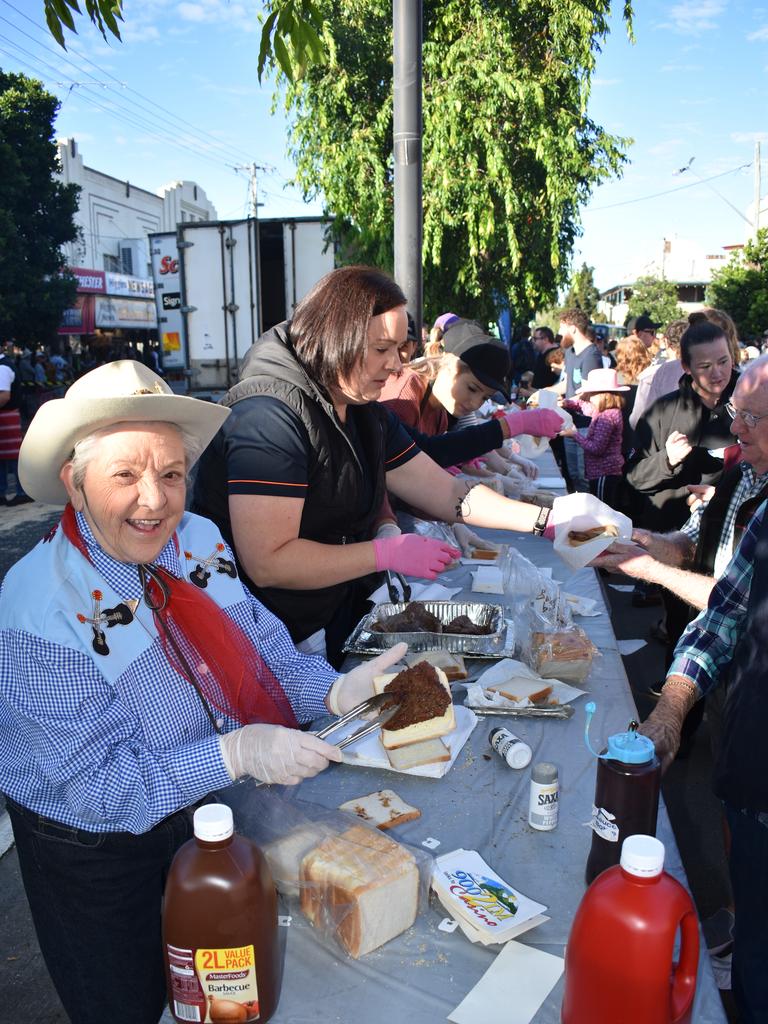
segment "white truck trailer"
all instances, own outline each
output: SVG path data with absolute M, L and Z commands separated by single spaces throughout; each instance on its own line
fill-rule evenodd
M 328 238 L 328 221 L 319 216 L 229 221 L 180 223 L 175 232 L 150 233 L 149 238 L 164 370 L 194 391 L 213 391 L 227 388 L 237 381 L 237 368 L 245 353 L 264 330 L 290 317 L 297 303 L 325 273 L 334 268 L 334 245 Z

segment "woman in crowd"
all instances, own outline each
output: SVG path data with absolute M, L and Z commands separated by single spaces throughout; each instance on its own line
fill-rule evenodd
M 392 662 L 391 653 L 341 677 L 322 659 L 297 653 L 284 626 L 240 583 L 232 556 L 214 525 L 184 511 L 187 471 L 229 414 L 221 406 L 174 394 L 161 378 L 140 362 L 109 362 L 78 380 L 63 398 L 44 404 L 30 426 L 19 456 L 24 488 L 38 501 L 67 505 L 59 525 L 6 575 L 0 600 L 0 788 L 6 796 L 24 882 L 44 959 L 72 1024 L 156 1024 L 165 1004 L 160 899 L 174 851 L 192 835 L 190 808 L 241 775 L 269 783 L 293 784 L 341 759 L 337 748 L 296 727 L 326 712 L 343 713 L 371 694 L 373 674 Z
M 251 348 L 241 370 L 241 380 L 223 400 L 233 411 L 199 465 L 194 508 L 213 519 L 233 544 L 246 584 L 287 624 L 293 637 L 305 649 L 326 650 L 332 661 L 337 661 L 344 640 L 364 610 L 364 600 L 374 587 L 358 582 L 374 572 L 387 569 L 431 578 L 459 553 L 448 544 L 414 535 L 374 537 L 385 491 L 441 520 L 530 532 L 547 517 L 538 507 L 510 501 L 481 485 L 471 488 L 450 476 L 422 452 L 394 415 L 377 401 L 390 374 L 400 367 L 398 349 L 406 337 L 405 295 L 388 275 L 368 267 L 345 267 L 327 274 L 298 305 L 292 321 L 272 329 Z

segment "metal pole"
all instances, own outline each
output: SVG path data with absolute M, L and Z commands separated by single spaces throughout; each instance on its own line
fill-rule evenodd
M 755 211 L 753 220 L 754 226 L 754 236 L 756 240 L 760 226 L 761 182 L 761 146 L 759 141 L 755 142 L 754 161 L 754 207 Z
M 422 6 L 422 0 L 393 0 L 393 41 L 394 75 L 393 110 L 394 190 L 394 277 L 404 292 L 419 336 L 422 322 Z

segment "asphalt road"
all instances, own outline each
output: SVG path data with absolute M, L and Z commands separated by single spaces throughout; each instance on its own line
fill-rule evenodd
M 706 715 L 686 758 L 675 762 L 664 778 L 663 791 L 692 892 L 702 920 L 729 902 L 729 889 L 722 841 L 720 807 L 710 789 L 711 759 Z M 14 848 L 0 857 L 0 1019 L 13 1024 L 66 1024 L 67 1019 L 47 975 L 29 916 Z M 611 584 L 624 585 L 630 582 L 618 575 L 602 579 L 617 639 L 648 640 L 637 652 L 623 658 L 641 719 L 654 707 L 646 691 L 663 678 L 663 645 L 649 638 L 649 629 L 659 616 L 659 608 L 633 609 L 630 594 L 615 589 Z M 0 577 L 39 540 L 58 519 L 58 513 L 49 507 L 32 504 L 15 508 L 0 507 Z M 728 992 L 723 998 L 731 1021 L 736 1021 Z

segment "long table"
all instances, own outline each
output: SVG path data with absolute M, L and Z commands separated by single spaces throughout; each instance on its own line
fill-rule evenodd
M 356 766 L 338 765 L 301 785 L 298 796 L 330 808 L 383 787 L 394 788 L 404 799 L 422 809 L 422 818 L 393 830 L 395 837 L 419 847 L 427 838 L 439 840 L 435 855 L 458 848 L 477 849 L 491 866 L 521 892 L 547 905 L 550 919 L 517 940 L 562 957 L 573 917 L 584 891 L 584 869 L 592 834 L 588 827 L 594 794 L 596 763 L 584 744 L 584 706 L 588 697 L 577 700 L 571 720 L 483 717 L 449 773 L 439 781 Z M 499 949 L 472 944 L 458 930 L 449 935 L 437 928 L 446 915 L 433 896 L 429 906 L 407 932 L 355 963 L 320 942 L 294 906 L 286 937 L 287 951 L 282 995 L 275 1022 L 285 1024 L 321 1021 L 345 1024 L 391 1024 L 392 1019 L 406 1019 L 412 1024 L 436 1024 L 446 1018 L 491 964 Z M 574 573 L 560 561 L 547 541 L 517 534 L 481 531 L 485 537 L 512 544 L 538 566 L 550 566 L 565 591 L 597 599 L 602 615 L 578 620 L 600 651 L 585 686 L 598 707 L 592 725 L 593 746 L 600 744 L 609 734 L 624 730 L 636 712 L 611 625 L 594 571 L 588 568 Z M 530 770 L 512 771 L 489 749 L 488 734 L 497 723 L 509 727 L 533 748 L 533 763 L 544 760 L 558 764 L 561 788 L 559 825 L 553 832 L 536 832 L 527 825 Z M 726 1020 L 705 950 L 701 954 L 693 1021 L 697 1024 L 721 1024 Z M 685 877 L 666 811 L 662 804 L 657 833 L 666 848 L 666 869 L 685 884 Z M 560 1019 L 562 978 L 535 1015 L 535 1024 L 556 1024 Z M 445 584 L 464 588 L 454 599 L 481 600 L 481 595 L 470 595 L 470 567 L 461 566 L 446 574 Z

